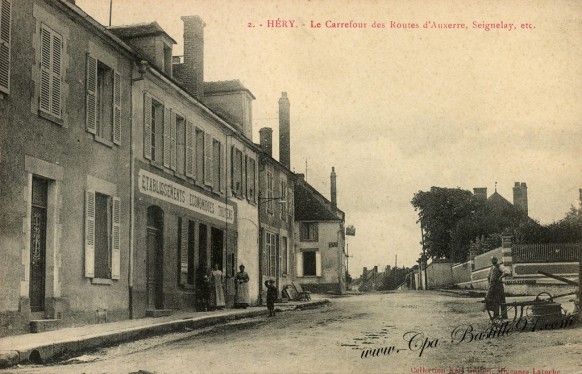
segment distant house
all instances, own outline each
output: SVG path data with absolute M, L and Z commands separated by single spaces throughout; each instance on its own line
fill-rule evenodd
M 346 289 L 345 268 L 345 234 L 344 230 L 345 216 L 344 212 L 337 208 L 336 197 L 336 176 L 334 168 L 332 168 L 331 179 L 331 202 L 327 199 L 308 183 L 304 180 L 304 174 L 297 174 L 295 189 L 295 233 L 300 237 L 295 240 L 295 251 L 297 280 L 304 289 L 314 292 L 335 292 L 344 293 Z

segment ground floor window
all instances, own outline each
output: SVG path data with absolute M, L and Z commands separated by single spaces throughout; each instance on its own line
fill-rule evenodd
M 296 257 L 297 265 L 296 263 L 297 276 L 301 277 L 306 276 L 321 276 L 321 252 L 317 249 L 307 249 L 297 253 Z

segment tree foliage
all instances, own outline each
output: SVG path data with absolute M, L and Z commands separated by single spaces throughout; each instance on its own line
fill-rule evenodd
M 536 243 L 565 243 L 582 241 L 582 204 L 579 208 L 572 207 L 563 219 L 547 225 L 541 225 L 499 195 L 492 199 L 487 200 L 474 195 L 470 191 L 459 189 L 432 187 L 430 191 L 420 191 L 415 194 L 411 202 L 418 214 L 424 236 L 424 244 L 428 257 L 450 259 L 456 262 L 468 260 L 470 242 L 478 238 L 483 239 L 484 249 L 493 249 L 499 246 L 501 241 L 501 234 L 508 234 L 512 236 L 515 243 L 531 244 Z

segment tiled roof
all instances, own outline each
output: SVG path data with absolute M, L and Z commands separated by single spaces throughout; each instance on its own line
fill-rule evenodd
M 108 30 L 112 32 L 117 36 L 123 39 L 129 39 L 148 36 L 159 35 L 163 35 L 170 39 L 176 45 L 176 41 L 165 32 L 158 23 L 154 21 L 150 23 L 143 23 L 131 25 L 117 26 L 108 27 Z
M 219 81 L 209 82 L 204 82 L 204 93 L 207 94 L 231 92 L 245 91 L 249 93 L 254 100 L 256 98 L 252 94 L 248 88 L 247 88 L 238 80 Z
M 330 202 L 306 182 L 302 180 L 299 180 L 295 187 L 295 221 L 332 221 L 343 220 L 344 214 L 341 210 L 333 208 Z
M 488 204 L 499 205 L 497 206 L 506 205 L 512 206 L 514 204 L 512 204 L 506 199 L 498 193 L 494 192 L 487 200 Z

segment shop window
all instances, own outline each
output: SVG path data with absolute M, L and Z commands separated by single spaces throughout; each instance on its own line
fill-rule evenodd
M 303 252 L 303 275 L 306 276 L 316 276 L 317 272 L 316 271 L 316 252 L 312 251 L 314 252 Z

